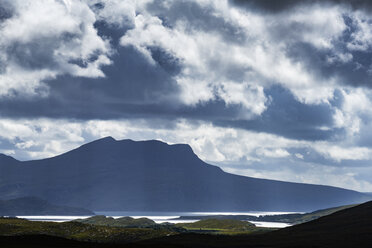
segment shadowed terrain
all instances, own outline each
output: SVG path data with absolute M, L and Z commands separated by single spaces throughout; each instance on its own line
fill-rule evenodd
M 264 234 L 259 235 L 217 236 L 194 234 L 183 234 L 165 238 L 143 242 L 144 247 L 372 247 L 372 202 L 368 202 L 351 208 L 339 211 L 312 221 Z
M 237 220 L 252 221 L 275 222 L 285 223 L 292 224 L 298 224 L 310 221 L 333 213 L 338 211 L 356 206 L 355 204 L 353 205 L 349 205 L 331 208 L 319 210 L 308 213 L 291 213 L 287 214 L 267 215 L 254 216 L 252 215 L 214 215 L 192 216 L 180 216 L 174 220 L 190 220 L 199 219 L 201 220 L 214 218 L 213 219 L 225 220 L 223 219 Z
M 160 236 L 160 238 L 150 239 L 144 241 L 132 240 L 133 243 L 119 244 L 77 242 L 56 237 L 41 235 L 37 233 L 34 235 L 0 236 L 0 243 L 1 247 L 103 247 L 166 247 L 203 247 L 207 248 L 218 247 L 276 247 L 280 248 L 289 247 L 354 247 L 371 247 L 372 243 L 372 202 L 366 203 L 325 216 L 313 221 L 283 229 L 263 234 L 251 235 L 219 235 L 188 233 L 167 236 L 167 235 Z M 128 242 L 128 235 L 123 232 L 120 237 L 122 241 Z M 79 223 L 75 224 L 86 228 L 89 226 Z M 101 227 L 91 226 L 92 230 L 97 230 L 94 228 L 105 228 Z M 0 228 L 6 228 L 3 221 Z M 1 230 L 3 234 L 4 229 Z
M 85 216 L 96 215 L 92 211 L 85 209 L 66 206 L 53 205 L 46 201 L 36 197 L 25 197 L 21 198 L 7 200 L 0 200 L 0 216 L 16 216 L 39 215 L 87 215 Z
M 108 211 L 112 210 L 125 211 L 246 211 L 250 210 L 297 211 L 306 211 L 362 202 L 371 199 L 370 195 L 334 187 L 284 182 L 252 178 L 225 173 L 218 167 L 207 164 L 201 160 L 195 155 L 190 146 L 181 144 L 171 145 L 156 140 L 144 141 L 121 140 L 117 141 L 109 137 L 89 143 L 67 153 L 48 159 L 21 162 L 4 155 L 0 156 L 0 199 L 7 199 L 26 196 L 37 196 L 55 204 L 83 207 L 95 211 L 99 210 Z

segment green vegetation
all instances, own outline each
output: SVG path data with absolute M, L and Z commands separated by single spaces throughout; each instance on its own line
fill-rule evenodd
M 142 228 L 147 227 L 152 227 L 156 225 L 156 223 L 152 220 L 145 218 L 139 218 L 137 219 L 129 217 L 124 217 L 116 219 L 115 219 L 111 217 L 107 217 L 102 215 L 98 215 L 85 219 L 81 219 L 75 220 L 75 221 L 87 224 L 99 225 L 103 226 L 122 227 Z
M 172 235 L 188 233 L 201 233 L 245 236 L 245 235 L 269 232 L 275 229 L 258 227 L 244 219 L 248 217 L 260 221 L 272 221 L 292 223 L 296 224 L 310 221 L 354 206 L 353 205 L 339 207 L 316 211 L 311 213 L 303 214 L 290 214 L 271 216 L 217 216 L 217 218 L 210 218 L 203 216 L 204 219 L 193 223 L 166 224 L 157 224 L 152 220 L 145 218 L 136 219 L 129 217 L 124 217 L 116 219 L 104 216 L 95 216 L 85 219 L 81 219 L 69 222 L 58 223 L 52 222 L 38 222 L 15 218 L 0 218 L 0 236 L 46 235 L 70 239 L 80 241 L 86 241 L 104 243 L 123 243 L 134 242 L 157 238 L 161 238 Z M 236 219 L 243 218 L 243 220 Z
M 129 217 L 124 217 L 115 219 L 111 217 L 107 217 L 102 215 L 97 215 L 99 216 L 95 216 L 85 219 L 80 219 L 73 221 L 88 224 L 102 226 L 116 227 L 133 228 L 148 228 L 156 230 L 167 230 L 173 232 L 181 233 L 186 231 L 184 228 L 178 227 L 173 224 L 168 223 L 160 224 L 156 224 L 153 220 L 146 218 L 139 218 L 137 219 Z
M 298 224 L 308 222 L 319 218 L 325 216 L 329 215 L 342 210 L 357 206 L 359 204 L 354 204 L 352 205 L 348 205 L 337 207 L 320 210 L 315 211 L 310 213 L 302 214 L 299 218 L 295 218 L 289 222 L 287 223 Z
M 14 218 L 0 218 L 0 236 L 39 235 L 47 235 L 83 241 L 104 242 L 118 242 L 122 243 L 139 241 L 142 240 L 155 238 L 177 234 L 177 232 L 165 229 L 137 228 L 128 228 L 105 226 L 86 224 L 73 221 L 73 222 L 56 223 L 54 222 L 40 222 Z
M 118 219 L 108 218 L 104 216 L 97 216 L 84 220 L 86 223 L 81 223 L 83 220 L 59 223 L 51 222 L 27 221 L 29 220 L 14 218 L 0 218 L 0 236 L 14 236 L 37 235 L 46 235 L 82 241 L 117 243 L 125 243 L 157 238 L 188 232 L 199 232 L 219 234 L 248 234 L 267 231 L 273 229 L 263 228 L 258 228 L 246 221 L 228 220 L 221 220 L 211 219 L 199 221 L 194 223 L 172 224 L 157 224 L 152 221 L 145 218 L 141 219 L 135 219 L 128 217 Z M 132 226 L 137 224 L 137 227 Z
M 280 222 L 289 223 L 294 225 L 303 223 L 311 221 L 319 218 L 325 216 L 332 214 L 341 210 L 347 209 L 355 206 L 357 205 L 347 205 L 343 206 L 319 210 L 310 213 L 298 214 L 290 214 L 274 215 L 260 216 L 258 217 L 258 221 Z
M 319 210 L 309 213 L 299 214 L 291 214 L 269 215 L 256 216 L 246 215 L 221 215 L 199 216 L 182 216 L 176 219 L 178 220 L 199 219 L 203 220 L 208 219 L 229 220 L 230 219 L 234 220 L 253 221 L 276 222 L 288 223 L 293 225 L 308 222 L 333 213 L 356 206 L 357 205 L 347 205 L 343 206 L 337 207 L 327 209 Z
M 260 228 L 249 222 L 245 221 L 236 220 L 230 219 L 206 219 L 191 223 L 181 223 L 176 225 L 184 228 L 189 231 L 196 232 L 203 232 L 221 234 L 248 234 L 260 232 L 264 232 L 274 230 L 269 228 Z
M 372 201 L 355 207 L 343 210 L 310 222 L 259 235 L 247 235 L 248 231 L 241 233 L 232 231 L 228 229 L 221 233 L 230 235 L 217 235 L 193 231 L 176 235 L 168 235 L 164 233 L 156 233 L 155 239 L 145 239 L 150 236 L 140 237 L 145 233 L 133 231 L 139 229 L 117 228 L 89 225 L 76 222 L 64 223 L 48 223 L 32 222 L 16 219 L 0 219 L 0 233 L 4 235 L 8 234 L 13 236 L 0 236 L 0 247 L 37 248 L 65 247 L 74 248 L 92 248 L 135 247 L 142 248 L 146 247 L 157 248 L 171 248 L 180 247 L 187 248 L 202 247 L 206 248 L 239 247 L 254 248 L 258 247 L 275 248 L 301 247 L 305 248 L 322 247 L 332 248 L 349 247 L 371 247 L 372 241 Z M 242 224 L 241 222 L 220 220 L 206 220 L 188 224 L 179 224 L 188 226 L 191 230 L 197 228 L 229 228 L 234 229 Z M 95 240 L 101 243 L 91 242 L 78 242 L 54 236 L 43 235 L 42 231 L 50 235 L 54 232 L 56 235 L 76 238 L 77 230 L 84 234 L 83 229 L 94 238 L 78 238 L 78 240 Z M 101 242 L 108 240 L 112 242 L 128 242 L 132 241 L 135 243 L 122 245 Z M 40 235 L 26 235 L 24 229 L 28 230 L 32 229 Z M 106 239 L 94 234 L 104 235 L 105 230 L 108 235 Z M 114 230 L 118 230 L 118 236 L 113 235 Z M 109 240 L 113 237 L 119 237 L 115 240 Z M 71 235 L 64 228 L 71 231 Z M 151 230 L 144 227 L 142 230 Z
M 249 230 L 255 227 L 255 225 L 249 222 L 245 221 L 234 220 L 228 219 L 224 220 L 216 219 L 204 219 L 206 220 L 202 220 L 192 223 L 182 224 L 180 225 L 185 226 L 191 228 L 209 228 L 236 230 L 236 229 L 241 230 Z

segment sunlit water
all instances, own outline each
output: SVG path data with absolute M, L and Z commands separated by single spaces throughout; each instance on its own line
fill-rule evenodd
M 142 218 L 142 217 L 151 219 L 157 223 L 163 223 L 167 222 L 176 224 L 177 223 L 190 223 L 198 221 L 197 216 L 218 215 L 249 215 L 253 216 L 274 215 L 294 213 L 298 212 L 132 212 L 114 211 L 116 212 L 108 211 L 104 211 L 102 212 L 94 212 L 98 215 L 102 215 L 109 216 L 114 218 L 118 218 L 128 216 L 135 218 Z M 89 218 L 91 216 L 17 216 L 18 218 L 22 218 L 34 221 L 46 221 L 59 222 L 72 221 L 72 220 Z M 262 227 L 283 228 L 291 225 L 287 223 L 271 222 L 258 222 L 253 221 L 251 222 L 257 226 Z M 175 219 L 181 216 L 195 216 L 195 219 L 181 220 Z
M 291 226 L 292 225 L 287 223 L 273 222 L 265 222 L 253 221 L 249 221 L 254 224 L 258 227 L 262 227 L 279 228 L 283 228 Z

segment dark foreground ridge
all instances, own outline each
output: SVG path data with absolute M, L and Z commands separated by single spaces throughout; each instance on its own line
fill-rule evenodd
M 174 218 L 174 220 L 188 220 L 201 219 L 199 220 L 208 219 L 218 219 L 222 220 L 227 219 L 233 220 L 252 221 L 274 222 L 294 224 L 299 224 L 311 221 L 324 216 L 329 215 L 333 213 L 338 211 L 356 206 L 357 204 L 352 205 L 348 205 L 337 207 L 319 210 L 308 213 L 295 213 L 272 215 L 262 215 L 258 216 L 248 215 L 213 215 L 191 216 L 181 216 L 177 218 Z
M 146 247 L 226 247 L 278 247 L 276 248 L 288 247 L 372 247 L 372 230 L 371 226 L 372 220 L 372 201 L 364 204 L 337 212 L 327 216 L 325 216 L 313 221 L 260 235 L 222 236 L 203 235 L 193 234 L 184 234 L 141 242 Z
M 47 159 L 21 162 L 7 156 L 0 156 L 0 200 L 33 195 L 46 200 L 54 204 L 81 207 L 95 211 L 100 210 L 107 211 L 111 210 L 126 211 L 247 211 L 251 210 L 294 211 L 309 211 L 337 206 L 364 202 L 372 198 L 370 195 L 334 187 L 315 185 L 292 183 L 246 177 L 226 173 L 218 167 L 207 164 L 198 158 L 193 152 L 190 146 L 182 144 L 170 145 L 156 140 L 144 141 L 121 140 L 117 141 L 110 137 L 89 143 L 69 152 Z
M 159 247 L 166 248 L 176 247 L 191 248 L 199 247 L 210 248 L 220 248 L 224 247 L 232 248 L 245 247 L 249 248 L 258 247 L 274 248 L 295 247 L 301 247 L 305 248 L 316 247 L 322 248 L 351 247 L 366 247 L 370 248 L 372 244 L 372 231 L 371 227 L 372 219 L 372 201 L 355 207 L 349 208 L 318 219 L 313 221 L 283 229 L 263 234 L 251 235 L 217 235 L 190 233 L 166 236 L 158 238 L 141 241 L 134 241 L 130 243 L 115 243 L 79 242 L 62 238 L 42 235 L 34 235 L 0 236 L 0 247 L 38 247 L 42 248 L 46 247 L 50 248 L 57 247 L 97 247 L 101 248 L 110 247 L 134 248 L 149 247 L 155 248 Z M 98 234 L 103 234 L 96 228 L 103 228 L 105 227 L 85 226 L 80 226 L 92 230 Z M 127 241 L 129 236 L 125 240 L 125 232 L 122 232 L 122 236 L 112 236 Z

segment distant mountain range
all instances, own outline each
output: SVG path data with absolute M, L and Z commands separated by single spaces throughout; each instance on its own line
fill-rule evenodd
M 144 141 L 121 140 L 116 142 L 111 136 L 84 145 L 76 149 L 55 157 L 41 160 L 29 161 L 22 162 L 8 156 L 0 155 L 0 199 L 6 199 L 27 196 L 38 196 L 54 204 L 83 207 L 92 210 L 117 211 L 238 211 L 261 210 L 308 211 L 343 205 L 363 202 L 369 200 L 372 196 L 358 192 L 334 187 L 294 183 L 252 178 L 230 174 L 223 171 L 218 167 L 205 163 L 196 156 L 189 145 L 180 144 L 170 145 L 156 140 Z
M 0 200 L 0 216 L 18 216 L 41 215 L 61 215 L 59 216 L 68 215 L 84 215 L 89 216 L 94 214 L 92 211 L 81 208 L 70 207 L 66 206 L 59 206 L 51 204 L 46 201 L 36 197 L 25 197 L 9 200 Z

